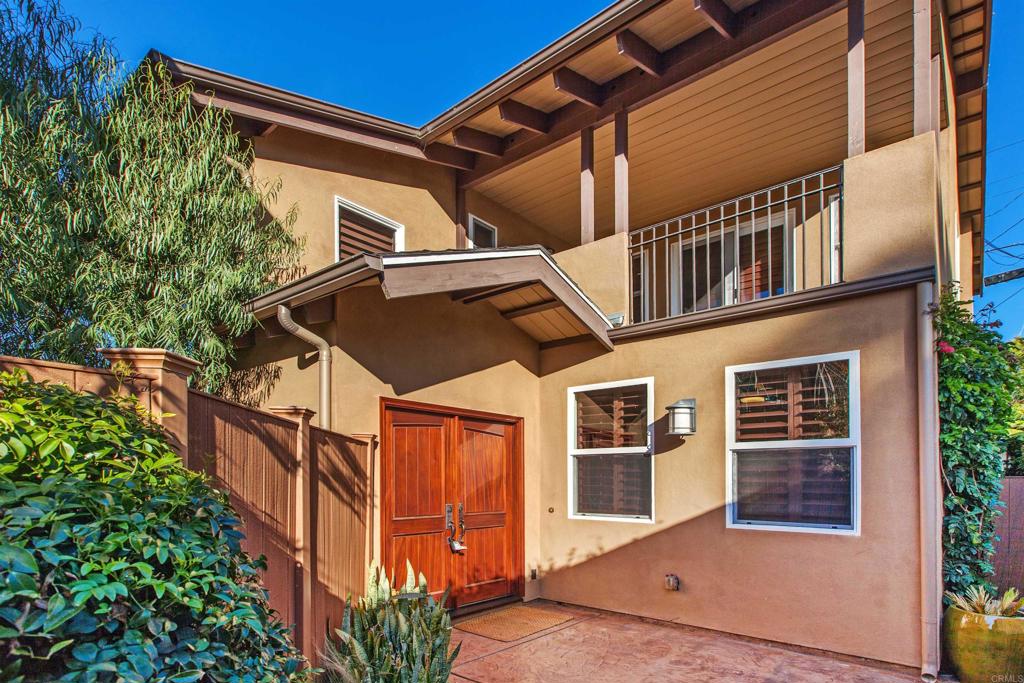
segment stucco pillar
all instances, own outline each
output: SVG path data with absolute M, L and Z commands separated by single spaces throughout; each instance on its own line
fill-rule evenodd
M 98 349 L 112 365 L 119 362 L 126 364 L 131 374 L 149 378 L 151 382 L 151 410 L 155 418 L 163 427 L 172 446 L 177 450 L 186 466 L 192 467 L 188 455 L 188 379 L 201 364 L 188 357 L 162 349 L 129 347 Z
M 299 648 L 311 662 L 315 654 L 312 602 L 316 559 L 314 549 L 315 540 L 312 519 L 313 492 L 312 488 L 313 472 L 310 443 L 310 422 L 316 411 L 300 406 L 269 407 L 270 412 L 297 423 L 297 438 L 294 451 L 295 457 L 295 507 L 293 536 L 294 542 L 293 549 L 296 566 L 299 576 L 299 595 L 296 600 L 298 611 L 296 622 Z

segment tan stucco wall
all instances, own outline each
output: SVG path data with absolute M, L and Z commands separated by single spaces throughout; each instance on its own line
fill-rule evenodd
M 938 219 L 935 133 L 929 132 L 846 160 L 844 166 L 843 279 L 849 281 L 936 264 L 936 235 Z
M 539 555 L 540 480 L 530 473 L 539 472 L 539 352 L 536 342 L 506 320 L 486 301 L 468 305 L 452 302 L 446 295 L 387 301 L 378 286 L 354 288 L 335 297 L 335 322 L 308 326 L 332 343 L 333 429 L 348 434 L 379 433 L 380 397 L 395 397 L 449 406 L 487 411 L 524 418 L 526 555 L 534 564 Z M 316 411 L 318 381 L 315 355 L 310 347 L 289 336 L 268 339 L 261 331 L 256 346 L 240 353 L 239 367 L 273 364 L 280 368 L 280 376 L 263 405 L 301 405 Z M 527 596 L 535 596 L 537 584 L 527 579 Z
M 615 351 L 543 376 L 540 386 L 541 446 L 541 595 L 547 598 L 910 665 L 919 663 L 918 545 L 914 309 L 914 290 L 909 288 L 787 315 L 618 345 Z M 854 350 L 860 350 L 862 405 L 862 517 L 860 537 L 773 531 L 725 529 L 725 483 L 724 368 L 728 365 Z M 567 519 L 566 390 L 572 385 L 654 376 L 656 431 L 654 525 Z M 665 436 L 664 406 L 686 396 L 698 399 L 698 432 L 684 442 Z M 667 592 L 662 577 L 670 572 L 681 576 L 682 591 Z
M 476 216 L 497 228 L 498 236 L 498 246 L 542 245 L 553 251 L 558 251 L 568 247 L 567 243 L 535 225 L 519 214 L 470 189 L 466 194 L 465 204 L 467 213 Z
M 593 242 L 559 252 L 554 255 L 555 261 L 606 314 L 623 313 L 628 319 L 629 311 L 629 267 L 628 234 L 618 233 Z
M 406 250 L 454 248 L 456 238 L 454 173 L 452 169 L 353 144 L 328 139 L 280 127 L 265 138 L 255 138 L 256 159 L 255 172 L 261 178 L 282 180 L 277 203 L 271 210 L 279 214 L 295 204 L 299 212 L 294 232 L 306 240 L 302 263 L 309 272 L 334 262 L 334 196 L 339 196 L 405 225 Z

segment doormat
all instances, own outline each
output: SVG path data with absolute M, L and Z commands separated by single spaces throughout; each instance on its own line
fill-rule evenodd
M 509 642 L 521 639 L 573 619 L 571 615 L 538 607 L 523 605 L 516 605 L 489 612 L 455 623 L 454 628 L 498 641 Z

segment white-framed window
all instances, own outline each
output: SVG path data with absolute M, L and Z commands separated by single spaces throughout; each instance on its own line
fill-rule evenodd
M 339 261 L 359 253 L 381 253 L 400 252 L 405 250 L 405 229 L 402 224 L 342 197 L 334 196 L 334 238 L 335 260 Z
M 595 519 L 612 521 L 652 523 L 654 518 L 653 413 L 653 377 L 648 377 L 572 387 L 567 390 L 568 454 L 568 506 L 570 519 Z
M 859 535 L 861 461 L 859 351 L 838 353 L 727 367 L 725 371 L 726 387 L 727 486 L 726 527 L 735 528 Z
M 471 214 L 468 217 L 468 225 L 467 229 L 468 243 L 469 248 L 492 248 L 497 247 L 497 229 L 494 225 L 490 224 Z

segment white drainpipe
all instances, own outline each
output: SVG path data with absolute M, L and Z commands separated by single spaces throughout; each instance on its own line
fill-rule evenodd
M 327 341 L 293 321 L 290 309 L 283 305 L 277 305 L 277 318 L 282 327 L 289 333 L 315 347 L 318 353 L 319 381 L 319 407 L 318 424 L 321 428 L 331 430 L 331 368 L 332 362 L 330 346 Z
M 938 397 L 934 330 L 929 310 L 934 302 L 934 285 L 930 282 L 918 283 L 916 288 L 918 415 L 919 456 L 920 545 L 921 627 L 921 678 L 925 681 L 935 681 L 938 677 L 940 657 L 940 638 L 939 629 L 942 593 L 940 532 L 942 516 L 940 484 Z

